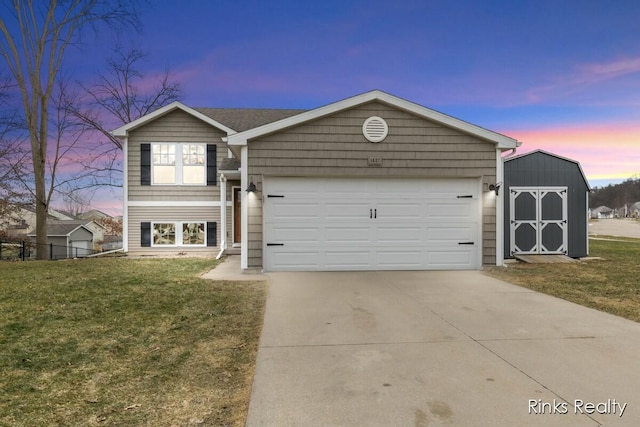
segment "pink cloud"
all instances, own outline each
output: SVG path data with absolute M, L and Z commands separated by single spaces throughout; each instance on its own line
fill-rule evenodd
M 640 128 L 633 124 L 596 124 L 587 126 L 552 127 L 536 129 L 506 130 L 502 132 L 523 142 L 517 153 L 522 154 L 537 149 L 541 149 L 579 161 L 588 179 L 592 180 L 599 179 L 627 179 L 640 173 Z
M 526 92 L 526 96 L 529 101 L 537 103 L 549 98 L 559 98 L 582 91 L 597 84 L 615 80 L 631 74 L 640 73 L 640 58 L 624 58 L 609 62 L 584 64 L 577 66 L 574 71 L 560 77 L 556 77 L 548 84 L 531 88 Z

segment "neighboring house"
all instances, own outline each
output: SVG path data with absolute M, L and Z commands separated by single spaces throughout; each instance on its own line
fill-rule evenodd
M 628 217 L 635 218 L 639 218 L 640 216 L 640 202 L 637 202 L 635 203 L 629 207 L 628 213 Z
M 502 153 L 520 146 L 516 140 L 377 90 L 311 110 L 194 109 L 175 102 L 113 131 L 123 142 L 125 164 L 123 226 L 125 252 L 138 255 L 194 253 L 217 255 L 240 250 L 242 269 L 285 270 L 351 270 L 478 269 L 485 265 L 503 264 L 503 215 L 501 198 L 488 188 L 503 179 Z
M 84 257 L 93 253 L 93 248 L 94 238 L 93 233 L 85 221 L 63 220 L 49 220 L 47 223 L 47 243 L 51 249 L 49 255 L 51 259 L 58 259 Z M 34 231 L 28 235 L 35 239 L 36 235 Z
M 54 218 L 57 220 L 76 220 L 80 218 L 78 218 L 70 213 L 61 210 L 57 210 L 50 208 L 49 209 L 48 213 L 50 217 Z
M 506 158 L 504 162 L 504 188 L 505 246 L 505 258 L 528 254 L 563 254 L 575 258 L 586 257 L 588 253 L 588 204 L 590 187 L 579 162 L 541 150 L 536 150 L 522 155 Z
M 614 218 L 614 210 L 605 206 L 600 206 L 591 210 L 591 218 L 594 219 L 609 219 Z
M 79 219 L 95 221 L 100 220 L 107 219 L 111 219 L 112 217 L 110 215 L 96 209 L 92 209 L 79 215 L 78 216 Z

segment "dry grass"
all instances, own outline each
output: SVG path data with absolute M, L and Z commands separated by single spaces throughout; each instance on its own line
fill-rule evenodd
M 213 267 L 216 262 L 204 259 L 94 259 L 52 262 L 0 263 L 0 425 L 73 425 L 92 426 L 151 425 L 155 426 L 194 425 L 244 425 L 265 301 L 265 284 L 249 282 L 236 283 L 212 282 L 198 278 L 199 274 Z
M 501 279 L 531 289 L 553 295 L 583 305 L 640 322 L 640 239 L 610 238 L 623 241 L 590 240 L 590 256 L 603 258 L 568 264 L 530 264 L 518 263 L 505 268 L 489 268 L 486 273 Z

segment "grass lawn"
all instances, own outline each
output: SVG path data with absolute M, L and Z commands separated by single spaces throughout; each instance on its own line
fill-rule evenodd
M 485 271 L 492 276 L 521 286 L 552 295 L 589 307 L 640 322 L 640 239 L 619 238 L 609 237 L 613 239 L 620 239 L 625 241 L 590 240 L 590 256 L 603 258 L 599 260 L 592 260 L 567 264 L 526 264 L 522 263 L 512 264 L 507 268 L 490 268 Z
M 140 259 L 112 258 L 87 260 L 15 262 L 0 262 L 0 425 L 35 426 L 55 425 L 110 426 L 150 425 L 157 426 L 216 425 L 244 425 L 263 314 L 266 290 L 263 282 L 214 282 L 198 278 L 199 274 L 213 267 L 217 262 L 210 259 Z

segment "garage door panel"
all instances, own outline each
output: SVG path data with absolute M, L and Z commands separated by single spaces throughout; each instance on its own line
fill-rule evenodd
M 403 250 L 378 250 L 376 254 L 376 261 L 380 269 L 395 269 L 399 270 L 408 269 L 418 269 L 422 267 L 423 263 L 423 255 L 421 250 L 415 250 L 411 251 Z
M 421 243 L 423 240 L 422 229 L 419 227 L 391 227 L 379 226 L 377 229 L 377 241 L 382 244 L 388 243 L 397 244 L 412 244 Z
M 475 237 L 474 235 L 475 231 L 472 227 L 457 227 L 444 225 L 441 227 L 427 227 L 427 240 L 435 242 L 444 242 L 451 241 L 455 242 L 468 241 L 473 241 Z
M 346 201 L 339 203 L 332 202 L 324 204 L 325 212 L 324 218 L 328 220 L 358 220 L 365 219 L 369 214 L 370 206 L 370 202 L 361 202 Z
M 372 266 L 370 252 L 362 249 L 353 249 L 351 250 L 340 250 L 342 251 L 328 250 L 325 253 L 325 262 L 324 267 L 333 270 L 352 270 L 367 269 Z
M 272 270 L 400 270 L 477 268 L 480 264 L 480 185 L 477 179 L 446 180 L 412 179 L 334 178 L 281 178 L 265 177 L 264 182 L 265 194 L 274 194 L 282 197 L 266 197 L 264 205 L 265 253 L 265 269 Z
M 472 211 L 470 203 L 430 203 L 427 207 L 427 218 L 432 219 L 436 219 L 440 218 L 447 219 L 455 218 L 459 220 L 464 219 L 469 221 L 473 221 L 475 217 Z
M 424 210 L 423 204 L 414 202 L 404 202 L 400 201 L 395 203 L 384 203 L 378 202 L 371 206 L 376 210 L 375 214 L 376 218 L 379 222 L 392 222 L 400 220 L 403 221 L 416 221 L 422 218 Z
M 292 251 L 277 249 L 267 255 L 269 264 L 277 266 L 282 270 L 296 270 L 300 271 L 311 270 L 318 270 L 318 261 L 320 258 L 320 253 L 316 250 L 302 250 L 296 247 L 296 251 Z
M 318 227 L 307 227 L 302 225 L 297 227 L 274 227 L 270 230 L 278 236 L 278 243 L 288 243 L 292 242 L 316 244 L 321 237 L 322 236 L 321 231 Z
M 305 220 L 318 218 L 320 205 L 316 202 L 312 203 L 274 203 L 270 211 L 270 214 L 273 221 L 303 219 Z
M 462 268 L 468 268 L 469 263 L 472 262 L 473 254 L 471 250 L 453 250 L 447 251 L 441 249 L 437 251 L 427 251 L 427 262 L 431 265 L 433 265 L 437 268 L 455 269 Z
M 364 227 L 355 225 L 351 227 L 331 227 L 327 226 L 324 230 L 324 239 L 325 243 L 333 244 L 350 243 L 357 243 L 361 244 L 369 242 L 371 238 L 371 231 L 370 227 Z M 323 240 L 319 236 L 319 240 Z

